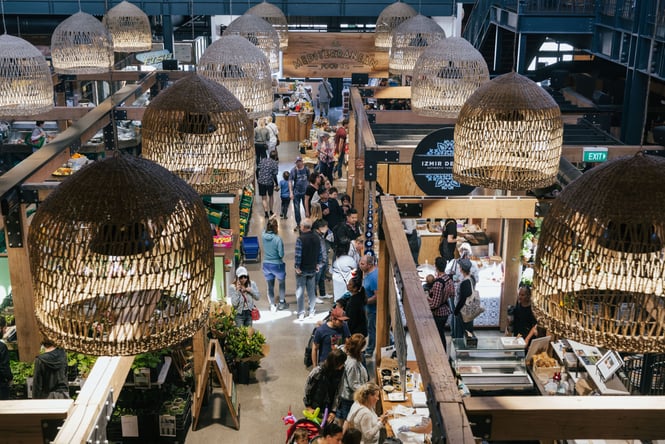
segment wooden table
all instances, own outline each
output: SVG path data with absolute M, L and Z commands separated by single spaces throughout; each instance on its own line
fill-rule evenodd
M 381 390 L 381 398 L 379 403 L 377 403 L 377 414 L 380 415 L 398 406 L 413 407 L 411 396 L 411 392 L 406 392 L 406 400 L 397 402 L 388 400 L 388 394 L 383 390 Z M 419 370 L 417 361 L 407 361 L 407 369 L 414 374 L 419 373 Z M 380 387 L 382 381 L 381 368 L 376 369 L 376 377 L 377 383 Z M 394 436 L 394 434 L 389 423 L 386 423 L 386 429 L 388 436 Z

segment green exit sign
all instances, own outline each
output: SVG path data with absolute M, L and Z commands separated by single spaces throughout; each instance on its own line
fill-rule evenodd
M 605 147 L 583 147 L 583 162 L 603 162 L 607 161 L 608 155 L 608 149 Z

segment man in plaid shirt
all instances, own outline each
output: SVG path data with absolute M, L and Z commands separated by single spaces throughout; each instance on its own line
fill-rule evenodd
M 446 263 L 444 257 L 437 257 L 435 261 L 435 266 L 437 271 L 437 275 L 435 281 L 430 290 L 428 297 L 428 302 L 444 348 L 447 352 L 445 333 L 445 327 L 448 317 L 452 313 L 449 302 L 454 300 L 455 292 L 454 284 L 452 278 L 445 273 Z

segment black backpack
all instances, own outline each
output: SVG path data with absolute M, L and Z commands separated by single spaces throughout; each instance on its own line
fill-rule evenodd
M 306 368 L 313 366 L 313 364 L 311 356 L 314 337 L 315 332 L 318 327 L 315 327 L 312 331 L 311 335 L 305 348 L 304 357 L 304 364 Z

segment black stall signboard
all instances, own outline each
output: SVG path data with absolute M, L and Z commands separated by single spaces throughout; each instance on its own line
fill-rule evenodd
M 454 127 L 444 127 L 429 134 L 418 144 L 414 152 L 411 165 L 412 173 L 415 182 L 424 193 L 431 196 L 456 196 L 469 194 L 475 187 L 461 184 L 453 179 L 452 171 L 454 156 Z

